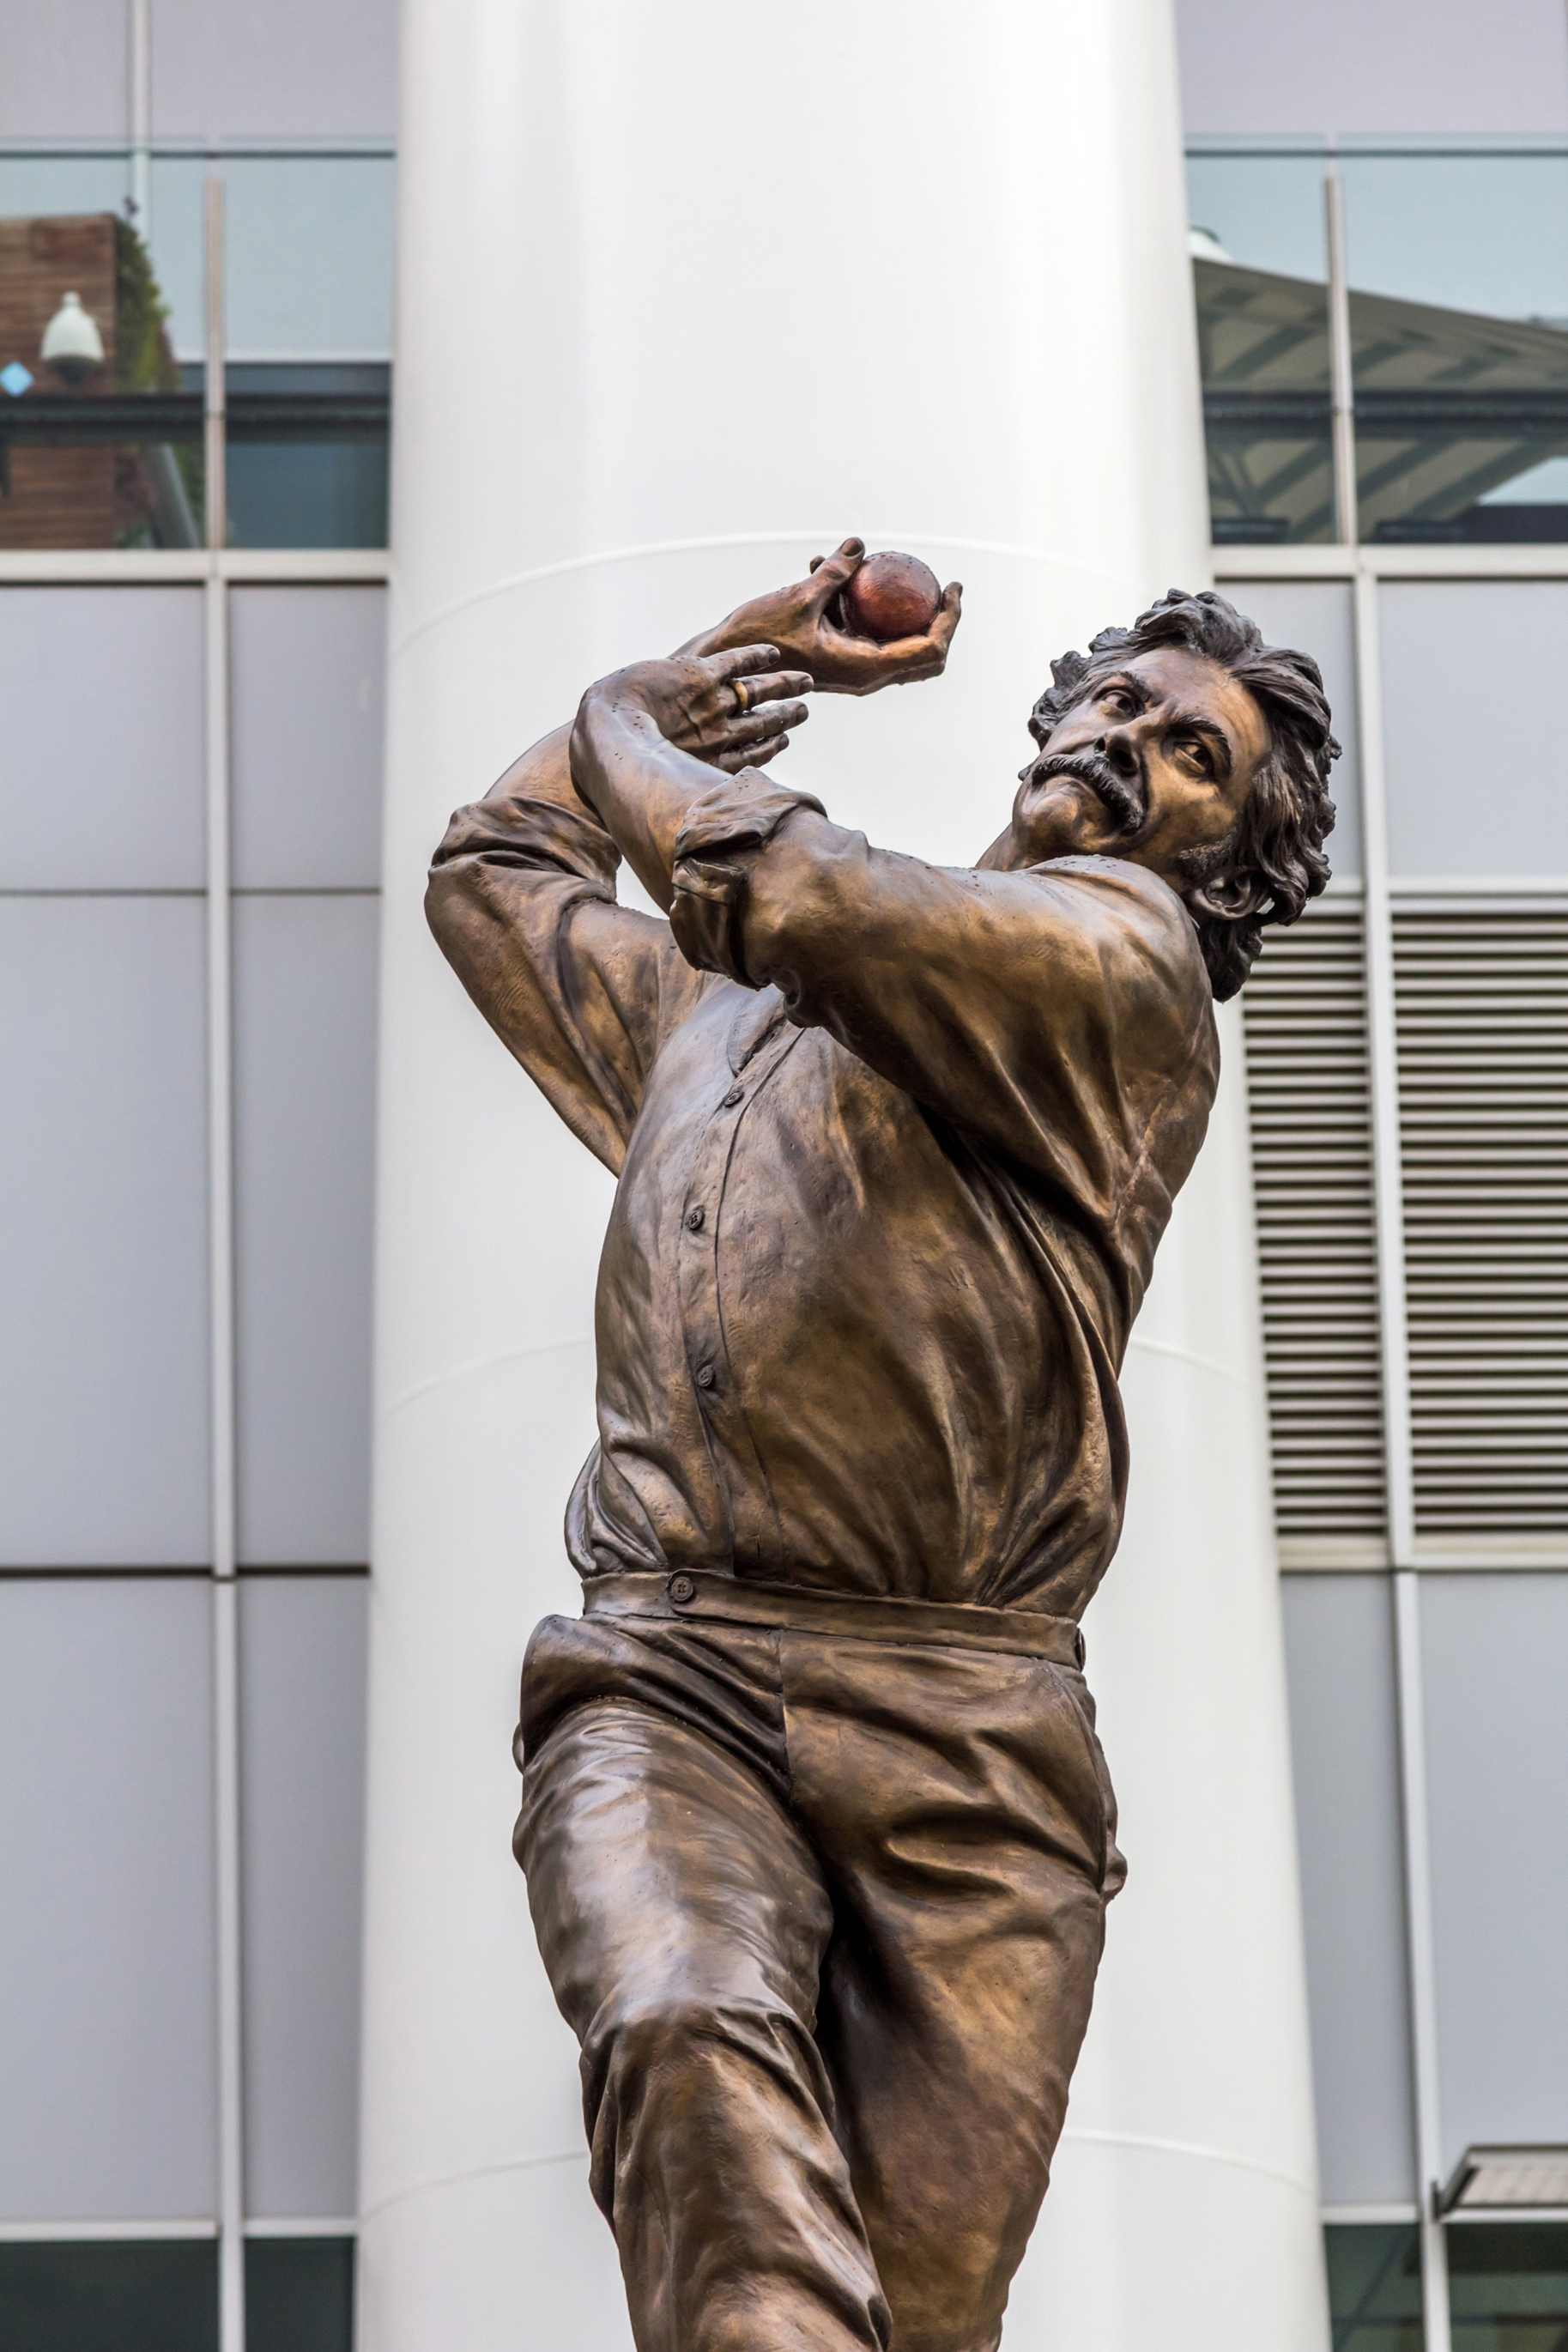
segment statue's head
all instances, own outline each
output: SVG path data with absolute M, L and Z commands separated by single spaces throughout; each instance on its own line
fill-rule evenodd
M 1040 750 L 1021 774 L 1009 832 L 988 856 L 987 864 L 1015 866 L 1085 852 L 1117 856 L 1152 867 L 1176 889 L 1192 913 L 1216 998 L 1232 997 L 1246 980 L 1265 924 L 1293 922 L 1330 877 L 1322 845 L 1335 818 L 1326 778 L 1338 751 L 1318 666 L 1305 654 L 1265 646 L 1259 629 L 1217 593 L 1170 592 L 1127 629 L 1109 628 L 1093 639 L 1088 656 L 1071 652 L 1052 664 L 1053 685 L 1037 701 L 1029 726 Z

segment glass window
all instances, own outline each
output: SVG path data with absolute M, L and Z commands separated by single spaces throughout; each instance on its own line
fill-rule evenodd
M 0 2243 L 0 2341 L 8 2352 L 131 2352 L 131 2347 L 156 2347 L 156 2352 L 216 2352 L 218 2342 L 217 2249 L 215 2240 L 185 2242 Z
M 1364 540 L 1428 542 L 1538 541 L 1568 539 L 1568 152 L 1348 152 L 1343 159 L 1361 536 Z
M 1322 166 L 1319 153 L 1203 152 L 1188 158 L 1188 203 L 1208 461 L 1212 533 L 1217 546 L 1334 540 L 1335 531 Z
M 1568 2333 L 1568 2226 L 1541 2222 L 1508 2224 L 1451 2223 L 1446 2231 L 1454 2352 L 1558 2352 Z
M 202 403 L 182 370 L 172 309 L 160 279 L 159 232 L 181 249 L 184 278 L 193 240 L 198 258 L 195 309 L 199 316 L 200 184 L 188 172 L 156 207 L 136 207 L 131 157 L 122 152 L 0 156 L 0 549 L 195 547 L 204 530 Z M 195 218 L 180 218 L 195 199 Z
M 357 150 L 225 154 L 225 310 L 228 429 L 228 540 L 235 547 L 371 547 L 386 545 L 395 166 L 385 147 Z
M 252 2239 L 246 2247 L 246 2352 L 351 2352 L 355 2242 L 350 2239 Z
M 1333 2352 L 1424 2352 L 1419 2235 L 1416 2223 L 1388 2225 L 1363 2224 L 1327 2227 L 1325 2235 Z
M 214 162 L 194 146 L 165 146 L 141 159 L 120 148 L 0 152 L 0 548 L 193 548 L 207 541 L 204 469 L 206 338 L 205 183 L 215 172 L 225 184 L 224 289 L 227 424 L 226 507 L 219 535 L 235 546 L 385 546 L 394 215 L 392 154 L 384 142 L 354 148 L 316 146 L 225 152 Z

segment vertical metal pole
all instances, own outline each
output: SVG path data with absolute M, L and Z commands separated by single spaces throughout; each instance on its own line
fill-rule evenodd
M 225 331 L 225 189 L 221 179 L 213 172 L 205 181 L 204 251 L 205 267 L 204 412 L 204 503 L 206 548 L 215 552 L 226 545 L 226 392 Z
M 152 118 L 151 49 L 151 0 L 129 0 L 129 119 L 131 141 L 131 189 L 133 226 L 150 251 L 152 241 L 151 145 Z
M 1399 1111 L 1396 990 L 1376 577 L 1362 560 L 1354 583 L 1363 801 L 1365 952 L 1389 1544 L 1393 1564 L 1406 1931 L 1407 1987 L 1410 2011 L 1426 2352 L 1452 2352 L 1445 2234 L 1434 2213 L 1433 2192 L 1442 2171 L 1428 1812 L 1417 1576 L 1415 1570 L 1415 1508 Z
M 1400 1570 L 1395 1576 L 1396 1641 L 1411 2013 L 1426 2352 L 1452 2352 L 1445 2229 L 1436 2216 L 1435 2199 L 1442 2176 L 1438 2057 L 1423 1682 L 1419 1622 L 1419 1577 L 1413 1570 Z
M 235 1463 L 231 895 L 227 594 L 219 555 L 226 535 L 224 456 L 225 397 L 224 190 L 215 173 L 206 183 L 205 429 L 207 576 L 205 583 L 208 1066 L 215 1798 L 220 2352 L 245 2352 L 238 1649 Z
M 1415 1526 L 1392 913 L 1388 868 L 1385 777 L 1376 581 L 1368 567 L 1360 565 L 1354 586 L 1364 831 L 1364 939 L 1387 1507 L 1390 1550 L 1396 1569 L 1414 1565 Z
M 1349 546 L 1358 541 L 1357 490 L 1354 414 L 1354 373 L 1350 322 L 1343 183 L 1336 167 L 1331 162 L 1324 182 L 1333 424 L 1333 446 L 1338 538 Z

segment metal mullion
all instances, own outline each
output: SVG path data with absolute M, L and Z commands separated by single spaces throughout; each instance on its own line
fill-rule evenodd
M 151 0 L 129 0 L 129 70 L 128 111 L 131 142 L 131 190 L 135 230 L 151 256 L 152 239 L 151 147 L 152 123 L 151 42 Z
M 235 1402 L 234 1123 L 227 584 L 219 560 L 226 530 L 224 457 L 224 190 L 214 173 L 205 188 L 205 522 L 209 563 L 205 581 L 207 1026 L 211 1371 L 212 1541 L 214 1586 L 215 1923 L 218 2119 L 219 2352 L 244 2352 L 245 2334 L 237 1565 Z
M 1364 916 L 1375 1204 L 1378 1259 L 1388 1526 L 1393 1563 L 1407 1975 L 1420 2220 L 1425 2352 L 1452 2352 L 1445 2234 L 1435 2210 L 1435 2190 L 1442 2172 L 1428 1805 L 1415 1529 L 1414 1483 L 1395 969 L 1376 576 L 1359 559 L 1354 587 L 1363 808 Z
M 1359 572 L 1354 585 L 1361 764 L 1363 782 L 1364 944 L 1366 981 L 1367 1062 L 1373 1141 L 1373 1171 L 1378 1263 L 1390 1543 L 1396 1568 L 1412 1564 L 1415 1539 L 1392 918 L 1387 866 L 1387 837 L 1381 685 L 1375 581 L 1369 572 Z
M 1426 2352 L 1452 2352 L 1445 2227 L 1435 2208 L 1443 2173 L 1428 1792 L 1419 1611 L 1420 1577 L 1405 1566 L 1395 1575 L 1395 1624 L 1412 2048 Z
M 1325 230 L 1327 250 L 1329 330 L 1333 411 L 1333 441 L 1336 517 L 1339 540 L 1348 547 L 1358 541 L 1358 503 L 1354 410 L 1354 373 L 1349 310 L 1343 188 L 1338 170 L 1331 162 L 1324 177 Z

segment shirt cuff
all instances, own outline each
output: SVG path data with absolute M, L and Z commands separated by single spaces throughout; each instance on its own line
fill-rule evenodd
M 743 965 L 741 929 L 748 882 L 748 860 L 800 807 L 825 814 L 821 803 L 811 795 L 765 782 L 758 771 L 745 770 L 693 803 L 676 839 L 673 869 L 674 898 L 670 919 L 675 940 L 687 961 L 698 969 L 716 971 L 747 987 L 756 986 Z

